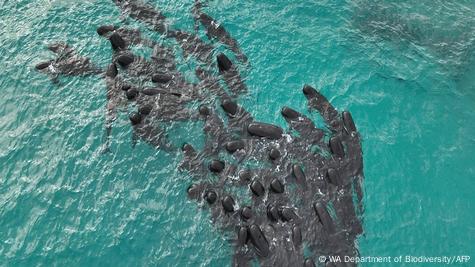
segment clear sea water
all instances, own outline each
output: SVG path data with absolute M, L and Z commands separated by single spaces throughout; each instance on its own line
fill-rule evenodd
M 300 89 L 305 82 L 318 87 L 339 110 L 347 109 L 351 111 L 362 136 L 364 153 L 364 232 L 357 244 L 362 256 L 438 256 L 471 255 L 471 262 L 459 266 L 475 266 L 475 1 L 292 1 L 272 0 L 238 1 L 210 1 L 205 10 L 221 22 L 241 44 L 252 65 L 244 74 L 251 92 L 239 101 L 260 120 L 285 125 L 279 113 L 280 106 L 287 105 L 306 112 L 306 105 Z M 130 129 L 126 112 L 117 119 L 113 132 L 112 154 L 101 154 L 106 99 L 104 82 L 98 77 L 62 78 L 59 85 L 52 84 L 47 77 L 34 70 L 34 65 L 53 56 L 44 46 L 54 41 L 66 41 L 104 68 L 110 62 L 111 44 L 96 35 L 95 30 L 99 25 L 124 21 L 130 25 L 142 27 L 148 36 L 158 36 L 146 31 L 141 24 L 125 18 L 109 0 L 85 1 L 61 0 L 0 0 L 0 266 L 225 266 L 230 264 L 232 251 L 226 237 L 211 225 L 208 214 L 185 196 L 190 179 L 177 171 L 180 154 L 157 151 L 141 142 L 132 150 Z M 190 10 L 194 1 L 149 1 L 161 8 L 172 24 L 191 31 L 193 24 Z M 178 126 L 171 128 L 177 141 L 200 142 L 200 127 L 188 132 Z M 361 266 L 404 266 L 400 264 L 361 264 Z M 409 266 L 436 266 L 432 264 L 405 264 Z M 191 73 L 184 62 L 182 69 Z

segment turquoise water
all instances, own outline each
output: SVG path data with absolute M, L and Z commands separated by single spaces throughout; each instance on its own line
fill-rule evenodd
M 300 89 L 305 82 L 317 86 L 339 110 L 350 109 L 362 136 L 365 162 L 364 234 L 357 243 L 362 256 L 441 256 L 470 255 L 472 260 L 463 266 L 475 266 L 475 156 L 475 2 L 471 1 L 316 1 L 210 1 L 206 11 L 220 21 L 241 44 L 252 65 L 244 74 L 250 92 L 239 101 L 259 120 L 285 125 L 279 113 L 280 107 L 286 105 L 305 111 L 305 101 Z M 185 196 L 190 179 L 176 171 L 181 154 L 156 151 L 142 142 L 132 149 L 129 123 L 125 112 L 116 122 L 113 132 L 112 154 L 101 154 L 106 99 L 104 82 L 98 77 L 60 79 L 59 85 L 52 84 L 47 77 L 34 71 L 34 64 L 53 57 L 44 46 L 53 41 L 66 41 L 104 68 L 110 60 L 111 50 L 109 43 L 96 35 L 95 30 L 100 24 L 120 23 L 124 18 L 110 0 L 90 1 L 0 0 L 0 56 L 2 60 L 0 111 L 0 264 L 7 266 L 224 266 L 230 263 L 232 252 L 226 237 L 212 226 L 207 214 Z M 150 1 L 161 8 L 174 24 L 191 31 L 193 26 L 190 10 L 194 1 L 169 1 Z M 186 140 L 199 143 L 201 138 L 198 124 L 195 131 L 185 131 L 179 124 L 171 127 L 177 143 Z M 404 266 L 400 264 L 361 264 L 361 266 Z M 126 19 L 129 25 L 143 27 L 139 23 Z

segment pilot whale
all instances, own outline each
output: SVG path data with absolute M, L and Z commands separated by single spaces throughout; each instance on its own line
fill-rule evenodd
M 101 74 L 103 71 L 92 63 L 90 59 L 86 57 L 80 55 L 71 47 L 67 44 L 62 42 L 56 42 L 58 43 L 53 43 L 48 46 L 48 49 L 53 52 L 56 56 L 56 58 L 51 60 L 45 61 L 39 63 L 35 65 L 36 70 L 40 71 L 50 76 L 54 83 L 58 82 L 58 77 L 63 75 L 66 76 L 79 76 L 94 75 Z
M 246 55 L 242 52 L 238 42 L 230 35 L 222 25 L 213 18 L 207 14 L 202 11 L 203 3 L 199 0 L 195 0 L 195 2 L 192 11 L 193 16 L 195 20 L 195 30 L 199 29 L 198 28 L 198 23 L 202 24 L 206 30 L 206 34 L 209 39 L 217 40 L 228 47 L 236 56 L 237 59 L 242 63 L 247 63 L 248 60 Z

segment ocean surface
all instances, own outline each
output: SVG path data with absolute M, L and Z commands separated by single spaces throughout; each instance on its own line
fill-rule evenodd
M 300 88 L 307 83 L 317 87 L 339 110 L 350 109 L 362 138 L 364 157 L 364 233 L 356 244 L 362 256 L 471 256 L 470 262 L 458 266 L 475 266 L 475 1 L 295 1 L 267 0 L 239 1 L 209 1 L 205 11 L 221 22 L 239 42 L 251 65 L 243 73 L 250 92 L 239 101 L 259 120 L 286 126 L 279 111 L 284 104 L 319 119 L 308 111 Z M 106 94 L 105 84 L 100 77 L 62 78 L 55 84 L 34 69 L 35 64 L 54 57 L 45 47 L 55 41 L 65 41 L 103 68 L 110 62 L 111 50 L 109 42 L 95 34 L 99 25 L 124 23 L 141 28 L 149 37 L 161 38 L 126 16 L 109 0 L 85 1 L 61 0 L 0 0 L 0 266 L 230 266 L 232 251 L 228 238 L 212 225 L 208 214 L 187 198 L 186 191 L 191 179 L 177 170 L 181 153 L 157 151 L 141 141 L 132 149 L 131 132 L 126 112 L 121 114 L 114 125 L 111 153 L 101 154 L 104 129 Z M 169 18 L 172 25 L 193 31 L 192 0 L 150 1 Z M 171 124 L 169 133 L 177 147 L 184 141 L 199 143 L 203 137 L 199 125 L 188 127 Z M 359 266 L 440 266 L 444 264 L 366 264 Z M 191 77 L 193 71 L 184 61 L 179 68 Z

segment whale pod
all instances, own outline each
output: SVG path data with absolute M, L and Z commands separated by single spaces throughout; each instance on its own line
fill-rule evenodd
M 271 124 L 254 122 L 249 124 L 247 129 L 250 134 L 254 136 L 263 137 L 271 139 L 279 139 L 282 137 L 283 131 L 280 127 Z
M 275 178 L 271 181 L 270 185 L 270 189 L 275 193 L 283 193 L 284 191 L 284 186 L 280 180 L 276 178 Z
M 222 205 L 225 211 L 228 212 L 232 212 L 234 211 L 234 207 L 235 203 L 233 198 L 230 196 L 228 195 L 224 197 L 222 201 Z
M 259 181 L 255 180 L 250 185 L 251 190 L 256 196 L 260 196 L 264 195 L 265 191 L 265 190 L 263 186 Z
M 343 157 L 344 155 L 344 149 L 340 138 L 336 136 L 330 138 L 330 146 L 331 152 L 335 155 L 339 157 Z
M 238 150 L 243 149 L 244 149 L 244 141 L 240 140 L 234 140 L 236 141 L 231 141 L 226 143 L 226 149 L 229 153 L 233 153 Z
M 224 72 L 230 70 L 233 64 L 231 61 L 225 54 L 221 53 L 217 56 L 217 61 L 218 67 L 220 72 Z
M 225 163 L 223 161 L 217 160 L 213 160 L 209 165 L 209 170 L 215 173 L 219 173 L 219 172 L 223 171 L 224 167 L 225 167 Z
M 254 224 L 249 227 L 249 234 L 252 245 L 253 244 L 257 254 L 262 257 L 266 257 L 270 254 L 269 244 L 264 234 L 261 230 L 259 226 L 255 224 Z
M 284 130 L 276 125 L 256 122 L 237 101 L 247 89 L 234 59 L 240 60 L 240 54 L 231 49 L 237 56 L 229 57 L 219 51 L 215 61 L 221 77 L 216 77 L 207 71 L 196 72 L 201 83 L 193 83 L 183 77 L 175 57 L 174 48 L 167 49 L 156 39 L 143 39 L 138 30 L 107 25 L 96 28 L 98 34 L 109 40 L 114 51 L 113 62 L 105 72 L 109 99 L 124 105 L 123 98 L 137 99 L 136 110 L 129 117 L 135 134 L 158 148 L 162 148 L 161 136 L 166 136 L 167 127 L 160 129 L 158 123 L 165 121 L 174 121 L 202 119 L 206 139 L 203 153 L 199 153 L 189 144 L 182 145 L 184 156 L 182 167 L 202 179 L 208 171 L 215 173 L 211 179 L 205 176 L 206 182 L 190 186 L 187 191 L 212 209 L 213 222 L 224 223 L 223 228 L 235 230 L 238 245 L 252 248 L 236 248 L 235 255 L 236 266 L 247 266 L 257 256 L 269 258 L 261 261 L 261 265 L 286 265 L 315 266 L 313 260 L 305 257 L 310 251 L 303 251 L 303 239 L 310 235 L 308 248 L 319 254 L 324 246 L 332 251 L 350 251 L 356 231 L 352 230 L 356 218 L 353 212 L 352 192 L 342 190 L 335 201 L 336 213 L 342 224 L 336 223 L 326 202 L 312 203 L 317 189 L 323 199 L 332 198 L 335 186 L 318 188 L 322 181 L 312 181 L 326 174 L 327 183 L 343 185 L 355 174 L 362 174 L 361 162 L 351 162 L 357 160 L 361 161 L 361 157 L 348 157 L 344 163 L 334 162 L 337 156 L 343 157 L 347 148 L 348 152 L 359 153 L 358 138 L 351 138 L 357 129 L 350 113 L 345 111 L 339 114 L 324 96 L 310 86 L 305 86 L 303 90 L 310 108 L 318 110 L 336 137 L 332 137 L 327 145 L 334 158 L 317 156 L 308 146 L 319 145 L 323 131 L 304 115 L 289 107 L 283 107 L 280 111 L 282 115 L 299 136 L 295 143 L 284 139 Z M 193 56 L 199 61 L 209 65 L 215 50 L 215 46 L 201 40 L 202 34 L 167 29 L 164 16 L 151 5 L 129 0 L 113 0 L 126 14 L 147 24 L 151 29 L 164 34 L 163 38 L 172 38 L 182 47 L 184 59 Z M 64 59 L 57 59 L 36 65 L 39 70 L 54 66 L 58 73 L 81 73 L 95 67 L 85 63 L 66 46 L 58 44 L 50 49 L 66 55 Z M 198 13 L 198 17 L 206 28 L 209 37 L 213 37 L 239 52 L 237 42 L 230 39 L 223 26 L 207 15 Z M 252 193 L 251 206 L 242 205 L 236 195 L 226 195 L 227 191 L 242 192 L 228 186 L 236 186 L 235 181 L 229 181 L 228 176 L 233 180 L 237 170 L 241 170 L 238 175 L 240 189 L 249 189 Z M 153 49 L 151 60 L 139 58 L 127 49 L 136 43 Z M 295 192 L 302 197 L 296 199 L 282 194 L 293 189 L 287 175 L 301 185 L 305 192 Z M 317 230 L 322 227 L 339 233 L 335 238 L 313 240 Z M 240 155 L 226 162 L 218 160 L 224 151 Z M 221 112 L 215 113 L 215 100 L 217 100 L 230 120 L 224 120 Z M 199 114 L 190 114 L 188 108 L 202 104 L 209 106 L 199 106 Z M 286 250 L 288 238 L 294 245 L 294 249 Z M 168 99 L 170 95 L 180 96 L 186 96 L 180 99 Z M 316 214 L 312 219 L 307 216 L 314 208 Z M 316 228 L 306 224 L 318 220 L 322 223 L 317 222 Z M 274 169 L 280 176 L 267 176 Z M 155 88 L 147 88 L 151 81 L 155 83 Z M 94 68 L 95 74 L 104 72 L 98 68 Z M 245 147 L 246 153 L 235 152 Z M 121 67 L 129 67 L 125 74 Z M 340 240 L 340 229 L 345 235 Z M 120 74 L 126 76 L 115 79 Z M 228 216 L 221 221 L 223 214 Z

